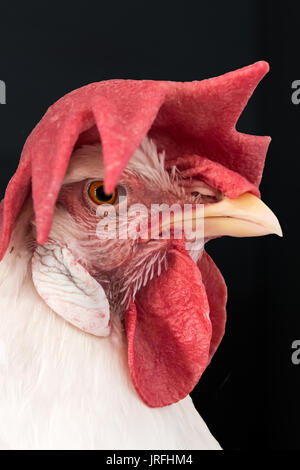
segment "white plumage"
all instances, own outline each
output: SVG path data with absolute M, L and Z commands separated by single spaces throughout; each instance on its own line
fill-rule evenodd
M 86 333 L 68 323 L 50 309 L 38 295 L 32 282 L 31 265 L 32 250 L 28 249 L 33 241 L 28 233 L 28 222 L 32 216 L 32 202 L 28 200 L 15 228 L 9 249 L 0 265 L 1 330 L 0 335 L 0 448 L 5 449 L 216 449 L 220 448 L 196 410 L 189 396 L 175 404 L 161 408 L 150 408 L 143 403 L 134 388 L 128 372 L 126 338 L 119 317 L 114 317 L 111 337 L 99 338 Z

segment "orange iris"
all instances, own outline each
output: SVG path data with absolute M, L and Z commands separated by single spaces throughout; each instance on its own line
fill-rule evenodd
M 93 202 L 99 205 L 104 204 L 114 204 L 117 198 L 118 193 L 116 189 L 114 190 L 112 194 L 107 195 L 104 191 L 104 182 L 102 181 L 96 181 L 92 183 L 91 184 L 88 191 L 89 195 Z

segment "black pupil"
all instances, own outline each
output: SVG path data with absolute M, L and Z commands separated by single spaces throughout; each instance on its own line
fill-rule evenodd
M 113 194 L 108 194 L 110 195 L 105 194 L 103 184 L 96 189 L 96 196 L 98 200 L 102 202 L 106 202 L 111 200 L 113 196 Z

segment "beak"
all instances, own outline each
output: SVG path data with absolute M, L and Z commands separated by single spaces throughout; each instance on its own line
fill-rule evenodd
M 204 213 L 201 214 L 202 223 L 204 222 L 203 232 L 204 238 L 212 238 L 224 236 L 247 237 L 260 236 L 270 234 L 276 234 L 281 237 L 282 231 L 278 219 L 270 209 L 257 197 L 249 193 L 245 193 L 234 200 L 226 197 L 218 203 L 209 204 L 204 206 Z M 195 211 L 191 211 L 183 216 L 185 227 L 193 228 L 199 216 Z M 171 226 L 175 226 L 182 223 L 182 216 L 175 216 L 171 222 Z
M 278 219 L 270 209 L 257 197 L 249 193 L 245 193 L 235 199 L 225 198 L 219 202 L 214 204 L 208 205 L 204 207 L 204 237 L 211 237 L 226 236 L 242 237 L 263 236 L 261 235 L 276 234 L 282 238 L 282 231 Z

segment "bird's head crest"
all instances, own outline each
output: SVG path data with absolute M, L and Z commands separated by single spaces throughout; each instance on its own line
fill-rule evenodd
M 223 168 L 238 174 L 237 186 L 249 185 L 248 190 L 257 191 L 270 138 L 241 134 L 235 128 L 236 123 L 254 89 L 270 67 L 262 61 L 212 79 L 189 82 L 180 82 L 141 80 L 112 80 L 94 83 L 72 91 L 52 105 L 30 135 L 25 143 L 18 168 L 8 186 L 1 207 L 1 227 L 0 258 L 4 255 L 8 246 L 15 220 L 28 194 L 32 191 L 39 243 L 44 243 L 49 235 L 55 203 L 63 181 L 73 149 L 80 144 L 101 141 L 105 168 L 105 187 L 108 194 L 114 188 L 133 153 L 148 133 L 156 141 L 158 146 L 165 150 L 169 160 L 180 159 L 181 164 L 186 165 L 190 156 L 194 156 L 193 167 L 210 164 L 209 172 L 212 178 Z

